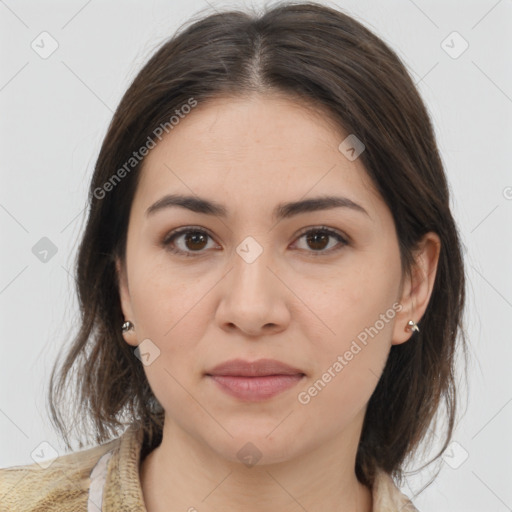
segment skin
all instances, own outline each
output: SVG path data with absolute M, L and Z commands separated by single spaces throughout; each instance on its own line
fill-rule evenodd
M 126 266 L 117 261 L 123 313 L 136 327 L 123 337 L 134 348 L 148 337 L 160 351 L 160 355 L 144 369 L 151 387 L 166 413 L 162 443 L 145 458 L 140 467 L 141 484 L 148 511 L 304 511 L 372 511 L 371 491 L 356 480 L 355 458 L 367 404 L 382 372 L 391 346 L 409 341 L 411 333 L 406 326 L 410 318 L 419 323 L 432 292 L 440 246 L 438 235 L 429 232 L 421 242 L 412 278 L 402 275 L 397 237 L 391 212 L 374 188 L 359 158 L 351 162 L 337 148 L 346 135 L 323 115 L 280 95 L 255 95 L 243 98 L 217 99 L 197 106 L 147 155 L 129 219 Z M 268 356 L 301 369 L 306 375 L 298 385 L 263 402 L 243 402 L 222 392 L 204 373 L 218 363 L 237 357 L 252 361 Z M 350 346 L 360 332 L 372 325 L 397 302 L 403 307 L 308 404 L 299 403 L 298 394 L 312 386 Z M 304 213 L 276 223 L 270 216 L 276 203 L 293 201 L 325 194 L 346 196 L 365 208 L 369 215 L 346 208 Z M 224 204 L 231 214 L 225 219 L 172 206 L 146 217 L 145 210 L 168 192 L 195 195 Z M 184 226 L 201 227 L 212 235 L 196 243 L 180 235 L 173 246 L 193 254 L 191 258 L 172 253 L 161 244 L 168 232 Z M 308 242 L 301 230 L 326 226 L 351 239 L 348 245 L 340 245 L 336 237 L 329 237 L 323 246 Z M 250 265 L 235 249 L 249 235 L 264 249 Z M 248 441 L 257 447 L 262 457 L 252 468 L 243 464 L 236 454 Z

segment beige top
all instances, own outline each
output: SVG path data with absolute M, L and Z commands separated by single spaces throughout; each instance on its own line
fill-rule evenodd
M 38 512 L 42 511 L 67 512 L 146 512 L 140 480 L 139 466 L 143 437 L 142 431 L 130 426 L 119 438 L 99 446 L 61 456 L 52 460 L 50 465 L 44 469 L 37 463 L 0 469 L 0 512 Z M 373 503 L 373 512 L 418 512 L 406 496 L 400 492 L 389 475 L 379 470 L 372 489 Z

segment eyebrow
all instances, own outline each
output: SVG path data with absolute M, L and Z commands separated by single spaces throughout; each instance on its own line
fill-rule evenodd
M 360 205 L 348 198 L 344 197 L 327 195 L 293 202 L 278 203 L 273 212 L 273 220 L 279 220 L 286 219 L 302 213 L 313 212 L 323 210 L 343 207 L 365 214 L 371 218 L 367 211 Z M 174 207 L 180 207 L 198 213 L 226 218 L 229 213 L 226 207 L 217 202 L 196 196 L 190 196 L 175 194 L 168 194 L 163 197 L 146 209 L 146 216 L 150 216 L 164 209 Z

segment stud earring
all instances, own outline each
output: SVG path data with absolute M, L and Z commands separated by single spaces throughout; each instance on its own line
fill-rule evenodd
M 417 323 L 412 320 L 410 320 L 407 325 L 409 330 L 414 331 L 415 331 L 419 332 L 420 330 L 417 324 Z
M 123 333 L 134 329 L 134 324 L 130 321 L 125 321 L 122 326 L 122 331 Z

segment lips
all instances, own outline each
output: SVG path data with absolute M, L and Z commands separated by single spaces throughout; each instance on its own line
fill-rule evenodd
M 205 375 L 214 376 L 227 376 L 250 377 L 258 377 L 282 375 L 298 375 L 302 376 L 306 374 L 302 370 L 273 359 L 261 359 L 251 362 L 241 359 L 233 359 L 222 363 L 207 371 Z
M 206 377 L 216 385 L 219 389 L 238 400 L 249 402 L 258 402 L 267 400 L 295 386 L 305 378 L 305 374 L 302 370 L 273 359 L 262 359 L 251 362 L 240 359 L 234 359 L 220 364 L 205 373 Z

